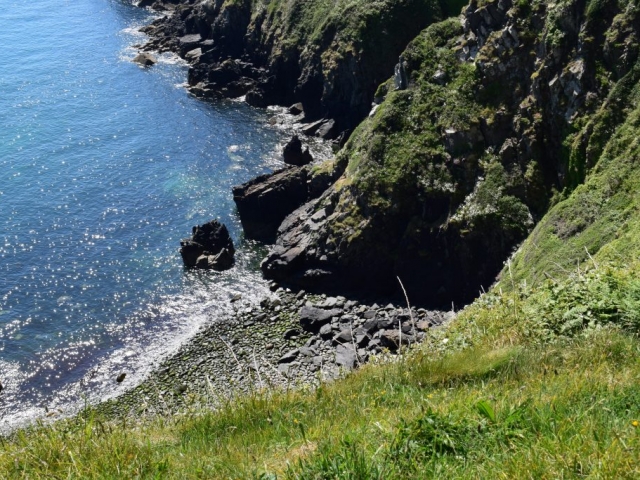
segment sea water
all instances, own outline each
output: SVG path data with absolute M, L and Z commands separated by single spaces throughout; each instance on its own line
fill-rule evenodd
M 276 151 L 283 134 L 267 126 L 266 114 L 233 100 L 209 104 L 190 97 L 185 90 L 186 66 L 170 55 L 162 55 L 158 64 L 147 69 L 130 62 L 136 53 L 133 44 L 145 42 L 138 29 L 152 20 L 152 14 L 123 0 L 3 0 L 0 12 L 0 43 L 3 52 L 0 62 L 0 381 L 4 388 L 0 396 L 0 429 L 53 412 L 71 413 L 79 404 L 115 395 L 136 383 L 162 358 L 205 323 L 223 318 L 231 310 L 230 295 L 239 294 L 250 300 L 263 296 L 267 290 L 256 266 L 260 255 L 248 242 L 244 243 L 230 188 L 281 164 Z M 189 235 L 192 226 L 217 217 L 227 225 L 239 251 L 235 269 L 222 273 L 184 271 L 178 251 L 179 240 Z M 114 381 L 119 373 L 128 373 L 122 385 Z

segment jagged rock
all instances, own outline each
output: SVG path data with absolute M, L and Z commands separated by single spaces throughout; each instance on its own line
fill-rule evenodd
M 440 85 L 444 85 L 447 81 L 447 77 L 445 72 L 439 69 L 438 69 L 432 77 L 433 81 L 438 84 Z
M 394 72 L 394 83 L 396 90 L 404 90 L 408 87 L 408 83 L 405 64 L 402 56 L 400 56 L 398 62 L 395 67 Z
M 336 350 L 335 363 L 340 366 L 348 370 L 354 369 L 357 365 L 358 361 L 357 353 L 352 345 L 337 345 Z
M 369 334 L 372 334 L 379 330 L 378 323 L 379 322 L 375 319 L 372 319 L 365 321 L 363 325 L 362 326 L 363 331 Z
M 202 40 L 201 34 L 190 34 L 179 38 L 178 43 L 180 50 L 181 55 L 184 55 L 191 50 L 197 48 L 199 44 Z
M 277 171 L 271 174 L 264 175 L 240 186 L 233 188 L 233 197 L 237 207 L 246 238 L 272 243 L 275 239 L 277 230 L 285 217 L 306 201 L 308 195 L 307 184 L 307 170 L 302 167 L 294 167 Z
M 198 83 L 198 84 L 188 87 L 189 92 L 195 96 L 199 98 L 209 99 L 216 98 L 220 97 L 219 93 L 215 89 L 211 89 L 207 87 L 207 85 L 203 82 Z
M 317 356 L 318 352 L 314 349 L 310 347 L 304 346 L 299 349 L 299 355 L 305 357 L 312 357 Z
M 180 252 L 185 266 L 198 268 L 222 270 L 230 268 L 233 264 L 233 258 L 235 251 L 234 247 L 226 226 L 215 220 L 209 222 L 200 226 L 193 226 L 192 238 L 181 241 L 181 247 Z
M 350 329 L 344 329 L 334 336 L 333 341 L 334 344 L 338 344 L 351 343 L 353 340 L 353 331 Z
M 316 333 L 320 331 L 321 327 L 330 321 L 332 317 L 340 316 L 343 312 L 341 309 L 326 310 L 310 306 L 304 306 L 299 310 L 300 324 L 305 331 Z
M 430 322 L 425 320 L 421 320 L 416 323 L 416 328 L 421 331 L 428 331 L 431 327 L 432 326 Z
M 203 52 L 201 48 L 196 48 L 189 51 L 185 54 L 185 58 L 186 60 L 191 62 L 195 61 L 201 57 Z
M 318 334 L 323 339 L 330 339 L 333 335 L 333 331 L 332 327 L 330 323 L 327 323 L 321 327 Z
M 325 220 L 317 222 L 313 219 L 317 202 L 315 200 L 305 204 L 284 219 L 278 231 L 278 241 L 261 264 L 261 268 L 266 278 L 281 281 L 287 279 L 304 288 L 315 288 L 320 284 L 330 283 L 330 278 L 335 278 L 334 273 L 319 262 L 310 264 L 307 258 L 307 254 L 314 242 L 314 232 L 322 228 Z
M 356 345 L 360 347 L 366 347 L 371 339 L 369 333 L 364 329 L 360 327 L 356 329 L 353 333 L 353 339 Z
M 254 88 L 247 93 L 245 99 L 246 103 L 254 107 L 259 108 L 266 108 L 269 104 L 265 95 L 264 91 L 258 88 Z
M 289 340 L 300 335 L 302 333 L 299 329 L 296 328 L 292 329 L 286 330 L 283 336 L 284 339 Z
M 227 270 L 233 266 L 234 260 L 234 255 L 225 247 L 221 252 L 216 255 L 200 255 L 196 261 L 196 268 L 205 269 L 211 269 L 219 271 Z
M 302 129 L 302 133 L 303 133 L 308 136 L 312 136 L 316 135 L 316 134 L 320 128 L 326 121 L 327 120 L 323 119 L 311 123 L 306 126 Z
M 387 348 L 391 351 L 395 351 L 399 348 L 400 344 L 405 345 L 409 345 L 414 342 L 413 336 L 402 334 L 396 329 L 392 330 L 382 330 L 379 335 L 380 345 L 385 348 Z
M 157 58 L 151 54 L 150 54 L 146 52 L 142 52 L 140 53 L 134 57 L 132 61 L 139 64 L 143 66 L 151 66 L 157 63 Z
M 310 153 L 308 147 L 303 153 L 302 147 L 302 143 L 298 136 L 294 135 L 291 139 L 285 146 L 283 149 L 283 157 L 286 164 L 297 166 L 303 166 L 312 162 L 313 158 Z
M 338 131 L 336 121 L 332 119 L 328 119 L 321 124 L 317 130 L 315 134 L 318 137 L 322 138 L 326 140 L 333 140 L 337 138 L 340 132 Z

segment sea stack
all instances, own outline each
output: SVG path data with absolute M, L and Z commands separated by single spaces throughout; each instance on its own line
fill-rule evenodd
M 205 224 L 193 227 L 192 233 L 192 237 L 181 241 L 181 247 L 180 252 L 185 266 L 189 268 L 210 269 L 221 271 L 229 269 L 233 266 L 234 260 L 235 248 L 225 225 L 216 220 L 213 220 Z

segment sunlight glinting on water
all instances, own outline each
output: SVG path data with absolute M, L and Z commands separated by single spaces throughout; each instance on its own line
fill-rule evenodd
M 231 187 L 281 165 L 277 152 L 287 132 L 268 127 L 267 114 L 235 101 L 206 104 L 189 96 L 182 87 L 187 73 L 184 63 L 167 53 L 155 67 L 146 70 L 132 63 L 133 44 L 145 41 L 138 28 L 151 20 L 150 13 L 119 0 L 35 1 L 27 3 L 9 0 L 0 12 L 0 41 L 5 51 L 0 67 L 0 381 L 5 388 L 0 397 L 0 429 L 59 409 L 68 414 L 84 402 L 112 396 L 137 383 L 164 355 L 168 354 L 206 322 L 223 320 L 230 309 L 229 296 L 239 293 L 249 302 L 266 295 L 267 289 L 256 268 L 260 255 L 254 246 L 242 242 L 241 228 L 232 202 Z M 219 217 L 228 227 L 239 249 L 236 268 L 224 273 L 185 272 L 178 253 L 179 240 L 190 233 L 192 225 Z M 113 380 L 119 372 L 127 372 L 126 381 L 119 385 Z

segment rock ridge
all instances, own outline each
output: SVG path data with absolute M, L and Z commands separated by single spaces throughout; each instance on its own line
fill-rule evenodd
M 205 1 L 187 0 L 144 2 L 139 4 L 166 14 L 142 30 L 152 38 L 143 48 L 150 51 L 173 51 L 190 63 L 188 81 L 191 92 L 204 98 L 235 97 L 246 95 L 246 101 L 255 106 L 302 104 L 307 121 L 330 118 L 333 126 L 320 133 L 324 138 L 335 139 L 341 132 L 353 129 L 368 113 L 377 85 L 386 78 L 406 44 L 435 18 L 458 13 L 454 11 L 444 11 L 439 2 L 424 0 L 385 0 L 372 4 L 365 2 L 336 2 L 330 6 L 316 0 L 309 2 L 274 2 L 266 7 L 262 2 L 209 0 Z

